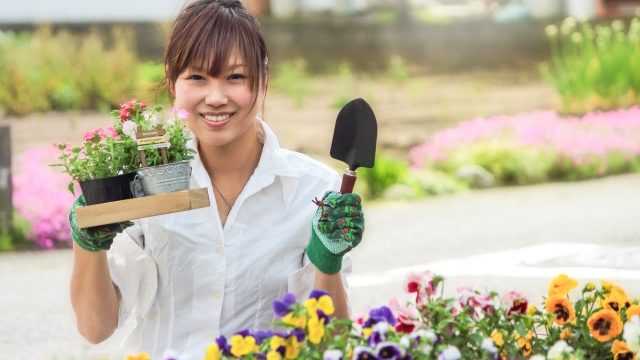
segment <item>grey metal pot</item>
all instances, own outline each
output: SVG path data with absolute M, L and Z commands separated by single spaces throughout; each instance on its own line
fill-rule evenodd
M 191 170 L 190 161 L 187 160 L 179 162 L 154 166 L 142 168 L 136 171 L 136 175 L 131 184 L 131 190 L 135 197 L 139 197 L 153 195 L 170 192 L 180 191 L 189 189 Z

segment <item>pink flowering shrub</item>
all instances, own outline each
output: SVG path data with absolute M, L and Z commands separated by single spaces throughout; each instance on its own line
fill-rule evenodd
M 69 181 L 69 177 L 53 169 L 48 165 L 56 159 L 58 153 L 54 148 L 35 147 L 27 150 L 19 156 L 13 177 L 13 203 L 16 211 L 20 216 L 28 221 L 31 226 L 31 230 L 27 238 L 39 248 L 46 249 L 68 246 L 71 240 L 68 219 L 69 211 L 74 200 L 74 196 L 66 190 L 66 185 Z
M 511 116 L 496 116 L 474 119 L 437 133 L 424 143 L 413 148 L 410 155 L 414 169 L 429 165 L 449 172 L 467 164 L 476 164 L 482 166 L 496 177 L 499 182 L 520 184 L 544 181 L 549 179 L 574 180 L 632 171 L 640 169 L 640 107 L 612 111 L 589 113 L 581 117 L 571 116 L 563 117 L 552 111 L 540 111 Z

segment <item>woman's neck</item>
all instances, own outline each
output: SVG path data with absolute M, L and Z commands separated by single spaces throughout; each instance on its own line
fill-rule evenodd
M 199 143 L 198 148 L 202 162 L 209 175 L 212 179 L 221 176 L 237 176 L 250 175 L 256 169 L 262 150 L 262 144 L 259 142 L 257 134 L 249 132 L 243 136 L 232 143 L 224 146 L 215 146 Z

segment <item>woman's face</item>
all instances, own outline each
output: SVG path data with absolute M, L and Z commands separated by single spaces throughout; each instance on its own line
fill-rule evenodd
M 256 134 L 255 124 L 260 100 L 252 104 L 254 98 L 248 77 L 248 71 L 239 52 L 235 49 L 229 58 L 229 62 L 218 77 L 213 77 L 207 74 L 206 69 L 188 68 L 178 76 L 174 85 L 175 107 L 186 110 L 189 114 L 188 123 L 191 130 L 201 146 L 206 145 L 222 147 L 244 141 L 254 141 Z M 257 99 L 261 99 L 263 95 L 262 84 Z

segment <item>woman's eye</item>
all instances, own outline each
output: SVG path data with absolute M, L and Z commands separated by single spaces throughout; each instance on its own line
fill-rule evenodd
M 205 79 L 204 76 L 197 74 L 190 74 L 192 75 L 188 75 L 187 78 L 189 80 L 203 80 Z
M 231 74 L 229 77 L 230 80 L 243 80 L 247 78 L 244 74 L 238 73 L 234 73 L 236 74 Z

